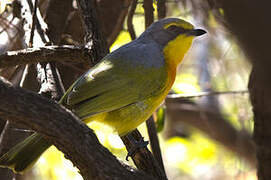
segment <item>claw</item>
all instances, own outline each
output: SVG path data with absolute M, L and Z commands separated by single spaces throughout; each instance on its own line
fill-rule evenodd
M 135 139 L 132 140 L 133 144 L 133 145 L 129 151 L 128 152 L 126 158 L 127 161 L 129 161 L 128 158 L 131 157 L 131 158 L 134 157 L 135 154 L 138 149 L 148 147 L 146 146 L 150 143 L 148 141 L 144 141 L 143 137 L 140 141 L 136 141 Z

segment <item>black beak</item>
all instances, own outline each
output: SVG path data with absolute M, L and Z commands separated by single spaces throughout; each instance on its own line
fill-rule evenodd
M 200 36 L 208 32 L 204 31 L 206 30 L 200 29 L 195 29 L 188 31 L 188 33 L 186 34 L 193 36 Z

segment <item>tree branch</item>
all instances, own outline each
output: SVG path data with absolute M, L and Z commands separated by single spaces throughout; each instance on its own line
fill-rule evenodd
M 126 166 L 122 165 L 110 152 L 99 143 L 97 138 L 91 129 L 90 129 L 68 110 L 60 106 L 56 103 L 32 92 L 19 88 L 13 87 L 9 82 L 2 78 L 0 80 L 0 97 L 1 101 L 0 106 L 0 113 L 1 117 L 8 119 L 12 122 L 25 125 L 42 134 L 59 149 L 78 167 L 82 175 L 86 179 L 152 179 L 144 173 L 134 170 L 128 170 Z
M 170 99 L 187 99 L 203 97 L 208 96 L 226 95 L 241 94 L 245 94 L 249 93 L 248 90 L 239 90 L 237 91 L 231 91 L 217 92 L 213 91 L 209 92 L 205 92 L 195 93 L 190 95 L 184 94 L 171 94 L 167 95 L 167 98 Z
M 144 148 L 139 148 L 135 151 L 133 157 L 132 155 L 132 159 L 137 168 L 151 175 L 157 179 L 162 180 L 166 180 L 167 178 L 165 174 L 162 170 L 157 162 L 154 158 L 152 154 L 148 149 L 147 147 L 142 147 Z M 128 152 L 130 152 L 134 147 L 135 146 L 134 143 L 128 136 L 132 136 L 134 140 L 140 142 L 144 139 L 143 138 L 138 130 L 137 129 L 127 134 L 129 135 L 122 136 L 121 138 L 125 145 Z
M 144 0 L 143 5 L 144 10 L 145 22 L 145 29 L 146 29 L 153 23 L 154 19 L 153 11 L 154 11 L 153 5 L 153 1 L 151 0 Z
M 157 0 L 157 4 L 158 18 L 159 20 L 165 18 L 166 16 L 166 0 Z
M 97 7 L 96 5 L 96 1 L 92 0 L 77 0 L 77 3 L 83 19 L 85 27 L 86 33 L 85 39 L 86 43 L 86 47 L 88 48 L 90 53 L 89 53 L 92 57 L 93 62 L 96 63 L 104 57 L 109 51 L 107 47 L 106 46 L 105 40 L 102 34 L 101 30 L 101 26 L 98 20 L 97 12 L 96 11 Z
M 33 48 L 29 48 L 17 51 L 10 51 L 0 55 L 0 68 L 12 67 L 12 66 L 29 64 L 33 63 L 42 62 L 57 61 L 62 62 L 64 61 L 76 63 L 85 62 L 86 64 L 91 62 L 93 62 L 89 60 L 89 56 L 87 54 L 88 49 L 84 47 L 77 47 L 69 45 L 66 45 L 62 46 L 48 46 Z M 91 66 L 94 64 L 90 64 Z
M 153 155 L 159 164 L 162 171 L 163 171 L 164 175 L 166 174 L 165 171 L 164 164 L 163 162 L 161 150 L 156 128 L 156 124 L 155 124 L 153 116 L 151 116 L 146 122 L 146 123 L 148 134 L 150 141 L 152 151 Z
M 99 2 L 100 9 L 99 13 L 100 11 L 100 17 L 103 17 L 103 28 L 105 33 L 104 33 L 106 36 L 106 32 L 110 32 L 110 35 L 107 35 L 107 46 L 110 47 L 114 42 L 123 28 L 123 24 L 125 20 L 125 18 L 128 12 L 129 7 L 132 1 L 133 0 L 120 0 L 117 2 L 116 0 L 112 1 L 104 0 Z M 107 9 L 102 7 L 101 4 L 103 2 L 109 4 L 110 2 L 113 4 L 114 4 L 114 9 L 110 6 L 106 5 L 109 7 Z M 112 22 L 112 16 L 114 16 L 113 13 L 118 15 L 118 19 Z M 114 23 L 114 28 L 111 28 L 105 27 L 110 25 L 109 22 Z M 116 6 L 115 4 L 118 3 L 118 5 L 121 1 L 121 6 Z M 101 16 L 104 13 L 106 16 L 105 17 Z
M 133 24 L 133 18 L 136 8 L 138 0 L 132 0 L 132 3 L 128 13 L 127 21 L 127 25 L 128 31 L 132 40 L 135 40 L 136 38 L 136 36 Z

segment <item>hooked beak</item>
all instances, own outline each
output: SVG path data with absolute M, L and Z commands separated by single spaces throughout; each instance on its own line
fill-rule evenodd
M 204 31 L 206 30 L 200 29 L 193 29 L 189 31 L 188 30 L 187 34 L 193 36 L 200 36 L 208 32 Z

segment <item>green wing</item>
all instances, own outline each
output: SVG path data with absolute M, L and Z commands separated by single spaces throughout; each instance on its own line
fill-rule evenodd
M 103 61 L 91 69 L 72 85 L 61 100 L 62 104 L 70 108 L 81 118 L 86 118 L 94 114 L 111 111 L 135 103 L 152 96 L 156 96 L 163 91 L 166 78 L 165 67 L 163 66 L 155 66 L 157 67 L 134 64 L 128 61 L 116 60 L 110 60 L 104 59 Z

